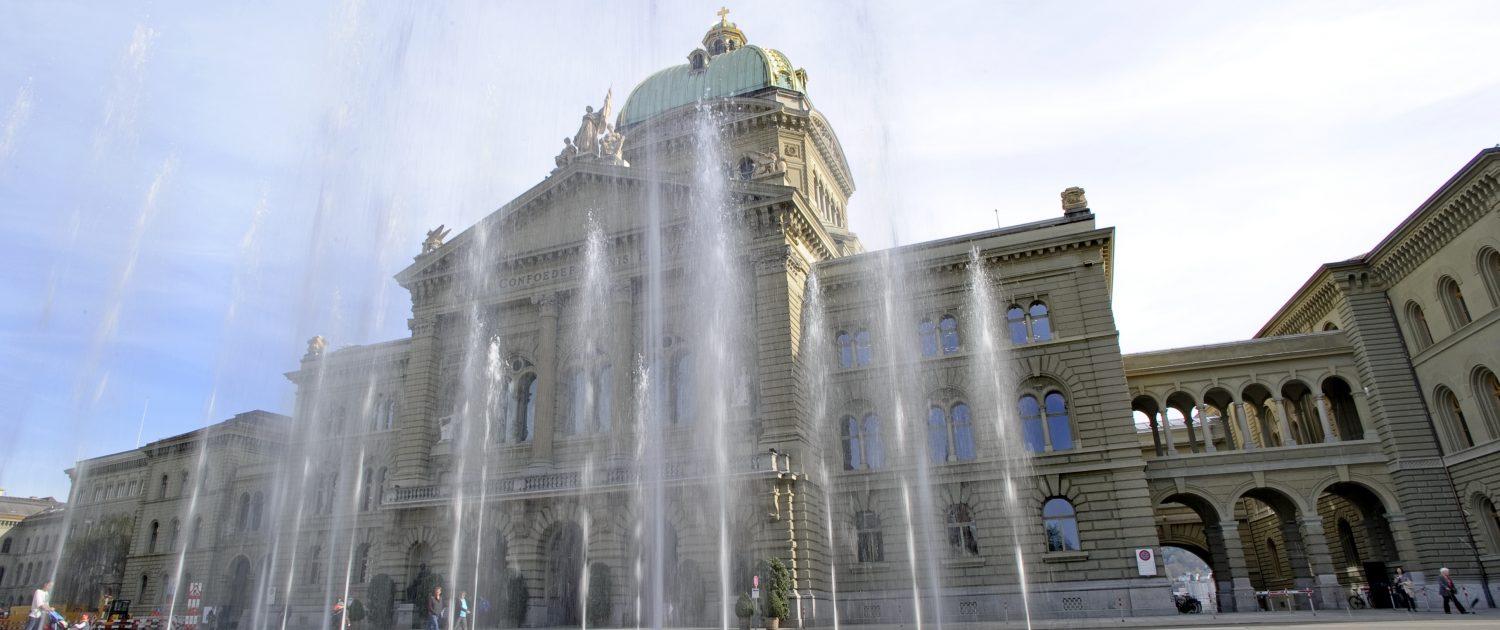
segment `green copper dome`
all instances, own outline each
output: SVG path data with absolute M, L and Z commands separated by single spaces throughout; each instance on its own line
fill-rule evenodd
M 752 45 L 744 45 L 720 54 L 712 54 L 699 49 L 690 56 L 692 63 L 667 68 L 650 76 L 632 91 L 620 113 L 618 124 L 623 126 L 641 122 L 657 114 L 702 100 L 731 97 L 751 93 L 770 87 L 778 87 L 806 94 L 806 73 L 795 69 L 781 52 Z

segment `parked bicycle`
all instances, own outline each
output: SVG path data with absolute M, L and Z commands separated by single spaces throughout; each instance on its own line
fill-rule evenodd
M 1351 593 L 1348 598 L 1348 604 L 1350 609 L 1364 609 L 1370 607 L 1369 598 L 1369 586 L 1355 586 L 1351 588 Z
M 1196 614 L 1202 611 L 1201 601 L 1189 594 L 1174 594 L 1174 602 L 1179 612 L 1183 614 Z

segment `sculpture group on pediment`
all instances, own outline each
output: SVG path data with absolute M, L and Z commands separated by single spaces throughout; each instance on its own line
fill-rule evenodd
M 427 232 L 426 237 L 423 242 L 422 253 L 425 254 L 435 251 L 443 245 L 446 237 L 451 231 L 451 229 L 445 229 L 445 225 L 439 225 L 439 226 Z
M 616 130 L 610 120 L 612 109 L 612 90 L 607 93 L 601 110 L 595 111 L 592 106 L 587 106 L 578 131 L 572 138 L 564 138 L 564 148 L 555 158 L 556 167 L 560 169 L 576 161 L 589 161 L 621 166 L 630 166 L 623 158 L 624 135 Z

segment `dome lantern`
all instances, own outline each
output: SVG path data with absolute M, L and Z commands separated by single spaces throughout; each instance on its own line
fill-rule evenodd
M 710 58 L 736 50 L 746 45 L 747 40 L 743 32 L 733 23 L 727 21 L 728 8 L 722 8 L 716 13 L 720 18 L 719 22 L 715 24 L 708 30 L 703 39 L 703 49 Z

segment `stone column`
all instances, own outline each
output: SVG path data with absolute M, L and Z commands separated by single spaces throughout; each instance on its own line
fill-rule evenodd
M 1298 566 L 1294 564 L 1294 575 L 1298 576 L 1298 588 L 1313 588 L 1318 608 L 1323 609 L 1337 608 L 1343 593 L 1335 574 L 1330 551 L 1324 533 L 1321 517 L 1313 515 L 1308 517 L 1302 517 L 1297 522 L 1287 521 L 1283 527 L 1283 536 L 1287 543 L 1289 559 L 1293 548 L 1292 535 L 1300 533 L 1298 551 L 1303 557 L 1301 572 L 1310 572 L 1306 585 L 1302 584 L 1302 574 L 1298 570 Z
M 1328 412 L 1326 399 L 1322 394 L 1318 394 L 1314 398 L 1315 405 L 1321 426 L 1324 433 L 1324 439 L 1325 443 L 1330 443 L 1338 441 L 1331 427 Z
M 1192 414 L 1192 409 L 1190 408 L 1184 412 L 1184 421 L 1188 442 L 1187 441 L 1189 453 L 1197 452 L 1197 432 L 1194 430 Z
M 1275 406 L 1279 419 L 1278 423 L 1281 430 L 1283 445 L 1288 446 L 1294 446 L 1298 444 L 1296 438 L 1291 429 L 1289 418 L 1291 413 L 1289 401 L 1285 399 L 1275 399 Z
M 1393 551 L 1397 563 L 1402 564 L 1406 572 L 1413 575 L 1413 580 L 1422 581 L 1417 577 L 1425 574 L 1424 569 L 1427 565 L 1418 554 L 1405 514 L 1398 512 L 1389 512 L 1384 515 L 1395 547 Z
M 540 338 L 536 355 L 537 380 L 536 399 L 534 403 L 535 416 L 532 420 L 533 427 L 531 459 L 533 463 L 550 462 L 552 458 L 556 409 L 557 338 L 559 306 L 557 294 L 547 293 L 533 298 L 533 302 L 540 308 Z
M 1176 455 L 1174 439 L 1167 412 L 1164 408 L 1159 414 L 1162 429 L 1165 434 L 1166 450 L 1168 456 Z
M 408 319 L 408 326 L 412 333 L 406 376 L 402 384 L 394 459 L 388 482 L 393 485 L 409 487 L 430 483 L 432 448 L 438 434 L 433 410 L 438 403 L 440 368 L 440 344 L 438 340 L 438 318 L 435 314 Z
M 1222 542 L 1218 547 L 1222 552 L 1222 562 L 1215 565 L 1227 567 L 1226 571 L 1215 571 L 1215 581 L 1221 610 L 1227 612 L 1235 611 L 1248 612 L 1258 610 L 1253 588 L 1248 577 L 1248 567 L 1245 559 L 1244 550 L 1237 523 L 1231 520 L 1211 525 L 1204 523 L 1210 546 L 1216 537 Z
M 1236 415 L 1237 425 L 1239 431 L 1241 444 L 1240 448 L 1244 450 L 1255 450 L 1255 445 L 1251 435 L 1247 418 L 1248 414 L 1245 408 L 1249 403 L 1234 401 L 1230 405 L 1234 414 Z
M 1199 403 L 1197 407 L 1203 434 L 1205 451 L 1209 453 L 1217 452 L 1210 422 L 1208 421 L 1207 404 Z M 1221 424 L 1223 420 L 1221 417 Z

